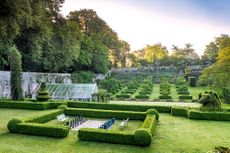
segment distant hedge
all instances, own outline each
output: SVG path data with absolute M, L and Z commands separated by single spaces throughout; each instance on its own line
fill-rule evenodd
M 205 120 L 210 120 L 225 121 L 230 121 L 230 112 L 205 112 L 194 110 L 190 110 L 188 116 L 190 119 Z
M 40 110 L 51 109 L 55 109 L 59 106 L 63 104 L 67 105 L 67 102 L 39 102 L 33 101 L 35 102 L 25 101 L 18 101 L 4 100 L 0 100 L 0 108 L 6 108 L 23 109 Z
M 133 111 L 137 111 L 144 112 L 148 110 L 149 109 L 155 109 L 160 113 L 171 113 L 171 106 L 151 105 L 137 105 L 119 104 L 112 104 L 97 102 L 68 102 L 68 106 L 70 107 L 81 108 L 98 109 L 111 110 L 118 110 Z
M 131 95 L 127 94 L 119 94 L 121 95 L 116 95 L 116 98 L 130 98 Z
M 158 99 L 172 99 L 172 97 L 167 95 L 163 95 L 158 97 L 160 98 Z
M 192 99 L 194 97 L 187 95 L 182 95 L 178 97 L 180 98 L 178 99 Z
M 135 99 L 149 99 L 149 96 L 147 95 L 137 95 L 136 94 Z

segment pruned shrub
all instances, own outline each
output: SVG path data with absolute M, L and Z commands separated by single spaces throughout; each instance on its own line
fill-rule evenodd
M 160 119 L 159 118 L 159 112 L 155 109 L 150 109 L 145 112 L 148 114 L 154 114 L 156 116 L 156 120 Z
M 134 135 L 135 139 L 135 141 L 138 145 L 142 146 L 146 146 L 150 145 L 152 140 L 152 136 L 150 132 L 149 130 L 148 132 L 148 130 L 144 128 L 139 128 L 141 129 L 137 129 Z
M 64 110 L 68 108 L 68 106 L 64 105 L 60 105 L 60 107 L 59 105 L 57 109 L 63 109 Z
M 46 84 L 43 82 L 42 81 L 41 86 L 39 90 L 38 94 L 36 98 L 37 98 L 37 101 L 41 101 L 44 102 L 49 101 L 50 97 L 51 98 L 49 94 L 47 87 L 46 89 Z
M 8 122 L 7 127 L 8 128 L 10 132 L 15 133 L 17 129 L 17 124 L 22 123 L 23 123 L 23 121 L 19 119 L 12 119 Z
M 202 96 L 199 100 L 198 102 L 202 104 L 202 109 L 215 110 L 220 110 L 221 108 L 221 103 L 216 93 L 208 92 L 204 93 L 206 94 L 202 94 Z
M 172 97 L 167 95 L 163 95 L 158 97 L 160 98 L 158 99 L 172 99 Z
M 119 94 L 121 95 L 116 95 L 116 98 L 130 98 L 131 95 L 127 94 Z

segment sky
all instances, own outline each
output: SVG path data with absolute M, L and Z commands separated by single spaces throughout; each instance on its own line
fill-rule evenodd
M 92 9 L 97 12 L 98 16 L 107 22 L 107 23 L 114 31 L 118 33 L 119 38 L 128 42 L 131 47 L 131 51 L 137 50 L 143 48 L 147 45 L 159 43 L 167 47 L 167 48 L 171 54 L 172 43 L 180 48 L 184 47 L 184 43 L 191 43 L 196 52 L 200 55 L 202 55 L 206 45 L 208 44 L 221 34 L 230 34 L 230 8 L 230 0 L 66 0 L 61 9 L 61 13 L 65 16 L 71 11 L 83 9 Z

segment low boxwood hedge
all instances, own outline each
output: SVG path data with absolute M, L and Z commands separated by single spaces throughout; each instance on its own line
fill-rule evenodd
M 190 119 L 203 120 L 210 120 L 225 121 L 230 121 L 230 112 L 205 112 L 194 110 L 190 110 L 188 114 L 188 116 Z
M 142 128 L 146 129 L 150 132 L 152 136 L 154 135 L 157 122 L 156 115 L 152 114 L 147 114 L 147 115 L 141 127 Z
M 180 94 L 179 99 L 192 99 L 194 97 L 187 95 L 181 95 Z
M 176 93 L 184 95 L 189 95 L 190 94 L 189 91 L 179 91 Z
M 68 106 L 70 107 L 81 108 L 98 109 L 109 110 L 118 110 L 133 111 L 137 111 L 144 112 L 148 110 L 149 109 L 156 109 L 158 112 L 163 113 L 171 113 L 171 106 L 152 105 L 137 105 L 119 104 L 113 104 L 98 102 L 68 102 Z
M 78 132 L 78 138 L 81 140 L 91 141 L 102 142 L 112 143 L 121 144 L 136 145 L 135 141 L 134 140 L 134 134 L 132 133 L 127 133 L 119 131 L 99 129 L 89 128 L 80 128 Z
M 173 106 L 171 110 L 171 115 L 176 116 L 183 116 L 187 117 L 188 115 L 188 109 L 186 108 L 181 107 L 177 107 Z
M 47 122 L 55 118 L 56 118 L 57 115 L 64 113 L 64 110 L 55 110 L 48 113 L 43 114 L 39 116 L 33 116 L 28 118 L 22 119 L 13 119 L 8 122 L 7 126 L 10 132 L 15 133 L 29 134 L 34 135 L 47 136 L 61 138 L 67 137 L 69 132 L 69 128 L 64 126 L 65 125 L 58 125 L 60 126 L 55 125 L 41 124 L 42 123 Z
M 139 94 L 142 95 L 150 95 L 152 93 L 149 91 L 140 91 Z
M 44 123 L 56 118 L 57 116 L 64 113 L 64 110 L 60 109 L 56 110 L 52 110 L 54 111 L 47 112 L 41 115 L 35 116 L 37 115 L 30 117 L 24 118 L 23 121 L 25 122 L 40 123 Z
M 127 111 L 109 110 L 90 109 L 89 109 L 81 108 L 69 108 L 65 109 L 65 115 L 76 116 L 76 115 L 88 117 L 103 118 L 111 118 L 120 119 L 124 119 L 128 118 L 134 120 L 144 120 L 146 115 L 146 112 L 141 112 Z
M 18 125 L 17 123 L 15 130 L 10 132 L 24 134 L 36 135 L 43 136 L 46 136 L 60 138 L 64 138 L 68 136 L 69 132 L 69 128 L 64 126 L 60 126 L 60 127 L 56 125 L 41 124 L 37 123 L 19 123 Z

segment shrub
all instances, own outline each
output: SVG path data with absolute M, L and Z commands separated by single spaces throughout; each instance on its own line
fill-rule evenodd
M 157 110 L 153 109 L 150 109 L 145 112 L 148 114 L 154 114 L 156 116 L 156 120 L 160 119 L 159 118 L 159 112 Z
M 68 103 L 67 102 L 63 102 L 53 101 L 51 103 L 51 99 L 48 104 L 50 106 L 47 108 L 52 109 L 56 109 L 61 105 L 66 105 L 67 107 Z
M 100 109 L 107 110 L 118 110 L 135 111 L 145 112 L 149 109 L 156 109 L 158 112 L 163 113 L 171 113 L 171 106 L 151 105 L 137 105 L 119 104 L 112 104 L 97 102 L 68 102 L 68 106 L 70 107 L 81 108 Z
M 58 106 L 58 109 L 64 109 L 64 110 L 68 108 L 69 107 L 65 105 L 62 105 Z
M 187 117 L 188 115 L 188 110 L 186 108 L 178 107 L 172 107 L 171 111 L 171 115 L 176 116 L 183 116 Z
M 65 110 L 65 114 L 73 116 L 79 115 L 80 116 L 92 117 L 101 118 L 110 118 L 123 119 L 127 118 L 135 120 L 144 120 L 146 115 L 146 113 L 144 112 L 125 111 L 105 110 L 91 109 L 73 108 L 68 108 Z
M 150 97 L 147 95 L 136 95 L 135 98 L 138 99 L 148 99 Z
M 205 112 L 193 110 L 189 111 L 188 115 L 190 119 L 205 120 L 210 120 L 225 121 L 230 121 L 230 113 L 228 112 Z
M 137 130 L 136 131 L 134 135 L 135 142 L 139 145 L 143 146 L 147 146 L 151 144 L 152 137 L 150 132 L 147 130 L 143 128 L 141 128 Z
M 69 133 L 69 129 L 68 127 L 53 125 L 44 124 L 30 123 L 18 123 L 17 126 L 16 133 L 27 134 L 33 135 L 46 136 L 52 137 L 63 138 L 67 137 Z
M 129 133 L 124 133 L 124 132 L 100 129 L 88 128 L 80 128 L 78 132 L 78 138 L 81 140 L 91 141 L 104 142 L 111 143 L 124 144 L 135 145 L 134 136 L 133 134 Z
M 158 99 L 172 99 L 172 97 L 167 95 L 163 95 L 158 97 L 160 98 Z
M 194 97 L 187 95 L 181 95 L 180 94 L 179 99 L 192 99 Z
M 12 119 L 8 122 L 7 127 L 8 128 L 10 132 L 15 133 L 17 129 L 17 124 L 24 122 L 23 121 L 19 119 Z
M 37 96 L 36 99 L 37 97 L 37 101 L 45 101 L 43 102 L 48 101 L 49 101 L 50 97 L 48 90 L 46 87 L 46 85 L 43 81 L 42 83 Z

